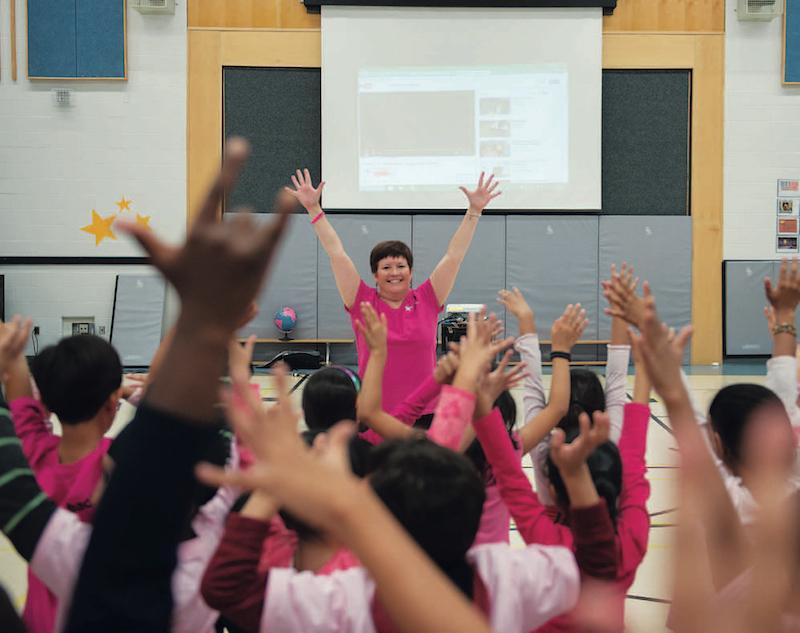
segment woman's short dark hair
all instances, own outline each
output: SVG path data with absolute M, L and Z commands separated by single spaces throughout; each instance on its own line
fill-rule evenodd
M 413 268 L 413 257 L 410 247 L 403 242 L 395 240 L 378 242 L 372 250 L 370 256 L 370 266 L 373 274 L 377 272 L 378 264 L 382 259 L 389 257 L 401 257 L 405 258 L 408 264 L 409 268 Z

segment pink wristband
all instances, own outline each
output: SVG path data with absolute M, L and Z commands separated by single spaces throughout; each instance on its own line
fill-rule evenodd
M 326 212 L 322 211 L 310 221 L 312 225 L 319 221 L 325 214 L 325 213 Z

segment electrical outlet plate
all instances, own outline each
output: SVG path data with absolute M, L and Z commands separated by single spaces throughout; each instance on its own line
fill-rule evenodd
M 95 334 L 95 318 L 92 316 L 87 316 L 85 317 L 62 317 L 62 336 L 67 337 L 82 334 Z

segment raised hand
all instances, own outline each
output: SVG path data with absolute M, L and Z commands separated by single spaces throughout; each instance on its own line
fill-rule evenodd
M 524 334 L 535 333 L 536 329 L 534 312 L 527 302 L 519 289 L 515 287 L 511 290 L 503 289 L 498 292 L 498 302 L 502 304 L 518 321 L 519 325 L 520 335 Z
M 507 350 L 494 370 L 484 375 L 480 382 L 477 397 L 475 418 L 480 418 L 488 414 L 499 396 L 505 391 L 515 388 L 527 376 L 525 372 L 526 364 L 521 362 L 507 371 L 508 365 L 513 354 L 513 350 Z
M 454 343 L 450 344 L 456 349 L 452 349 L 448 353 L 440 357 L 434 370 L 434 379 L 440 384 L 451 384 L 457 371 L 459 366 L 458 345 Z
M 244 139 L 231 139 L 226 144 L 223 163 L 220 173 L 207 195 L 188 233 L 186 242 L 179 246 L 169 245 L 159 239 L 153 231 L 133 222 L 118 222 L 118 228 L 134 237 L 150 256 L 152 263 L 176 289 L 181 299 L 181 316 L 224 335 L 226 342 L 261 287 L 268 267 L 275 253 L 293 205 L 292 198 L 279 197 L 277 204 L 277 219 L 258 227 L 250 213 L 236 213 L 230 221 L 218 222 L 217 216 L 219 205 L 235 183 L 249 154 L 249 145 Z
M 557 319 L 553 322 L 551 333 L 551 345 L 552 351 L 563 352 L 569 353 L 578 341 L 588 325 L 588 321 L 586 318 L 586 311 L 579 303 L 574 305 L 570 304 L 566 307 L 564 313 Z
M 480 214 L 493 199 L 501 195 L 501 191 L 496 191 L 500 181 L 495 181 L 493 174 L 486 178 L 485 172 L 481 172 L 476 189 L 471 191 L 461 185 L 459 188 L 467 197 L 469 204 L 469 210 L 474 213 Z
M 467 335 L 461 338 L 459 346 L 459 367 L 454 381 L 454 385 L 467 390 L 474 390 L 478 380 L 489 369 L 492 359 L 499 353 L 513 344 L 513 339 L 509 338 L 498 342 L 493 342 L 492 337 L 497 328 L 498 321 L 495 315 L 491 314 L 488 319 L 484 318 L 485 313 L 483 309 L 479 314 L 471 313 L 468 318 Z
M 588 458 L 596 448 L 608 441 L 610 430 L 610 422 L 609 417 L 605 412 L 595 411 L 593 415 L 594 425 L 591 424 L 588 414 L 582 413 L 579 417 L 580 435 L 569 443 L 565 443 L 565 432 L 561 429 L 555 428 L 551 437 L 550 457 L 561 473 L 565 477 L 578 472 L 585 464 Z
M 362 302 L 360 307 L 361 311 L 362 319 L 356 321 L 356 327 L 363 336 L 371 353 L 381 353 L 386 354 L 387 348 L 388 326 L 385 314 L 378 315 L 372 306 L 366 302 Z
M 766 298 L 775 312 L 776 320 L 782 323 L 785 318 L 794 313 L 800 300 L 800 273 L 798 269 L 798 259 L 793 256 L 790 267 L 789 262 L 785 257 L 782 261 L 777 286 L 767 277 L 764 281 Z
M 322 211 L 320 204 L 321 196 L 325 186 L 325 181 L 321 181 L 316 188 L 313 185 L 310 173 L 308 169 L 303 169 L 302 173 L 299 169 L 291 177 L 294 189 L 285 186 L 285 191 L 296 199 L 308 212 L 313 218 Z
M 609 304 L 609 308 L 604 309 L 605 314 L 622 319 L 634 326 L 639 327 L 643 317 L 643 298 L 636 294 L 636 289 L 639 281 L 639 277 L 634 277 L 634 272 L 632 267 L 623 262 L 619 273 L 613 263 L 611 267 L 611 279 L 602 282 L 603 293 Z M 651 295 L 649 283 L 645 281 L 643 285 L 643 297 Z
M 232 426 L 245 445 L 250 448 L 257 460 L 247 471 L 229 471 L 207 464 L 197 466 L 198 479 L 212 485 L 233 485 L 248 489 L 260 489 L 277 499 L 280 505 L 311 525 L 326 529 L 336 529 L 336 509 L 348 498 L 356 493 L 357 481 L 349 470 L 349 460 L 346 456 L 347 442 L 353 430 L 353 422 L 343 422 L 328 431 L 326 440 L 316 444 L 312 451 L 307 448 L 298 435 L 297 426 L 300 416 L 292 406 L 286 371 L 283 367 L 277 367 L 273 373 L 278 394 L 277 404 L 265 409 L 241 375 L 232 376 L 232 390 L 225 395 L 228 417 Z
M 0 378 L 4 378 L 4 376 L 9 367 L 19 359 L 23 353 L 31 330 L 32 323 L 31 319 L 22 320 L 20 316 L 16 315 L 9 323 L 4 323 L 0 322 Z
M 658 319 L 654 297 L 650 295 L 644 299 L 643 319 L 640 334 L 631 333 L 631 341 L 635 351 L 641 358 L 654 389 L 666 400 L 672 397 L 682 397 L 686 394 L 681 375 L 681 367 L 685 349 L 692 332 L 692 326 L 686 326 L 677 334 Z

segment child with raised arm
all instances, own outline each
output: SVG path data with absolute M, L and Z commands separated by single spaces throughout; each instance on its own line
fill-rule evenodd
M 496 416 L 487 416 L 488 405 L 484 404 L 476 414 L 475 428 L 496 475 L 500 492 L 514 519 L 520 534 L 526 542 L 555 543 L 573 546 L 580 565 L 588 534 L 601 541 L 604 537 L 611 540 L 616 556 L 611 566 L 598 569 L 591 552 L 581 569 L 591 569 L 594 576 L 614 580 L 616 587 L 616 621 L 622 622 L 623 599 L 646 552 L 649 528 L 649 518 L 646 506 L 650 488 L 645 476 L 646 468 L 644 459 L 648 418 L 649 384 L 641 364 L 637 364 L 637 375 L 633 402 L 625 405 L 623 431 L 618 448 L 608 440 L 609 416 L 603 412 L 594 412 L 595 427 L 590 429 L 589 416 L 584 413 L 579 417 L 580 431 L 566 433 L 560 428 L 554 430 L 547 460 L 552 495 L 556 500 L 559 512 L 554 520 L 532 489 L 511 447 L 499 431 Z M 569 615 L 550 621 L 542 630 L 553 631 L 574 631 L 577 626 Z
M 486 484 L 486 497 L 480 526 L 475 544 L 509 541 L 510 516 L 497 488 L 495 478 L 481 446 L 470 432 L 470 416 L 463 413 L 461 408 L 452 404 L 453 394 L 449 392 L 438 407 L 427 437 L 454 450 L 462 450 L 475 465 Z M 380 402 L 380 381 L 385 348 L 386 326 L 369 305 L 364 305 L 359 326 L 371 349 L 371 357 L 365 375 L 361 410 L 366 410 L 365 420 L 384 437 L 406 438 L 418 433 L 381 409 Z M 481 391 L 491 391 L 494 395 L 492 402 L 501 413 L 506 433 L 515 447 L 520 449 L 520 440 L 513 428 L 516 422 L 516 406 L 509 390 L 524 378 L 524 363 L 518 365 L 509 372 L 505 371 L 510 358 L 509 350 L 495 369 L 486 375 Z M 569 349 L 574 341 L 578 339 L 586 321 L 579 306 L 568 306 L 564 314 L 555 322 L 553 330 L 556 345 Z M 452 375 L 458 366 L 458 355 L 452 351 L 441 359 L 433 379 L 442 384 L 452 383 Z M 562 371 L 554 377 L 554 390 L 569 393 L 568 384 L 560 384 L 570 378 L 568 372 Z M 549 425 L 554 416 L 547 406 L 532 423 L 532 427 Z
M 53 502 L 31 477 L 23 474 L 29 467 L 8 418 L 0 421 L 0 477 L 8 480 L 0 491 L 0 526 L 19 553 L 30 565 L 30 570 L 55 599 L 54 631 L 61 631 L 63 627 L 86 548 L 92 533 L 92 525 L 80 521 L 76 514 L 55 506 Z M 170 630 L 176 633 L 213 633 L 219 614 L 208 607 L 201 598 L 199 588 L 202 574 L 220 538 L 225 516 L 236 499 L 237 491 L 227 488 L 216 490 L 197 485 L 191 495 L 193 503 L 192 516 L 186 518 L 186 525 L 177 553 L 178 563 L 171 579 L 174 601 Z M 228 432 L 218 434 L 202 458 L 224 466 L 230 460 L 236 466 L 236 454 Z M 104 479 L 111 476 L 115 461 L 131 458 L 127 440 L 128 428 L 122 430 L 104 459 Z M 100 501 L 103 491 L 100 483 L 92 498 Z
M 550 614 L 572 605 L 577 595 L 578 579 L 574 559 L 562 548 L 534 546 L 512 551 L 505 543 L 470 547 L 477 529 L 484 488 L 469 462 L 452 451 L 421 439 L 387 442 L 375 449 L 368 487 L 347 483 L 347 479 L 314 469 L 286 443 L 297 445 L 291 414 L 281 424 L 280 405 L 270 412 L 258 411 L 253 401 L 250 410 L 234 418 L 234 424 L 258 443 L 252 450 L 266 463 L 252 470 L 238 475 L 213 475 L 248 486 L 263 487 L 294 513 L 333 531 L 341 539 L 354 543 L 345 526 L 360 526 L 359 533 L 380 536 L 381 551 L 409 568 L 416 591 L 409 613 L 395 611 L 386 601 L 405 580 L 400 569 L 389 579 L 371 569 L 371 576 L 362 570 L 337 571 L 328 576 L 317 576 L 288 569 L 271 569 L 266 585 L 266 595 L 259 630 L 364 632 L 393 630 L 420 631 L 472 630 L 457 621 L 458 611 L 450 619 L 444 615 L 442 602 L 435 609 L 428 576 L 413 571 L 412 560 L 398 549 L 409 537 L 363 516 L 376 494 L 447 577 L 487 614 L 495 631 L 526 632 L 548 619 Z M 472 394 L 496 350 L 487 334 L 477 335 L 472 326 L 462 348 L 462 357 L 454 388 L 468 387 Z M 436 613 L 443 615 L 436 626 L 413 625 L 412 620 Z M 353 548 L 368 568 L 372 557 L 369 550 Z M 348 517 L 347 508 L 358 508 L 362 515 L 355 524 Z M 331 499 L 347 500 L 345 508 L 332 512 Z M 346 468 L 342 453 L 327 462 Z
M 122 367 L 118 354 L 112 346 L 102 338 L 90 335 L 63 338 L 57 345 L 46 348 L 32 360 L 32 372 L 42 400 L 34 399 L 27 360 L 21 352 L 5 373 L 4 385 L 17 435 L 21 440 L 24 453 L 45 493 L 59 505 L 76 514 L 82 521 L 91 521 L 95 508 L 93 494 L 102 476 L 102 463 L 112 441 L 104 436 L 112 424 L 118 408 L 122 378 Z M 28 592 L 23 617 L 31 633 L 52 633 L 57 609 L 57 599 L 28 569 Z M 57 414 L 63 431 L 60 437 L 53 433 L 49 418 L 51 412 Z
M 710 404 L 707 416 L 690 398 L 694 416 L 704 431 L 711 453 L 735 508 L 743 523 L 751 523 L 757 515 L 757 505 L 749 489 L 749 468 L 744 459 L 744 440 L 750 427 L 764 416 L 773 417 L 789 428 L 792 424 L 787 408 L 791 411 L 792 403 L 795 398 L 793 351 L 796 343 L 794 328 L 795 309 L 800 298 L 800 277 L 796 262 L 791 268 L 784 260 L 777 286 L 766 280 L 765 286 L 767 298 L 784 327 L 773 330 L 773 358 L 768 363 L 768 383 L 783 393 L 783 398 L 763 385 L 741 383 L 727 386 L 719 391 Z M 643 297 L 637 294 L 635 284 L 627 283 L 613 276 L 604 292 L 611 306 L 609 311 L 642 330 L 647 306 L 654 301 L 647 281 L 643 285 Z M 792 488 L 798 488 L 797 466 L 787 469 L 786 478 Z M 796 456 L 796 442 L 786 449 Z M 685 387 L 687 377 L 681 372 Z

